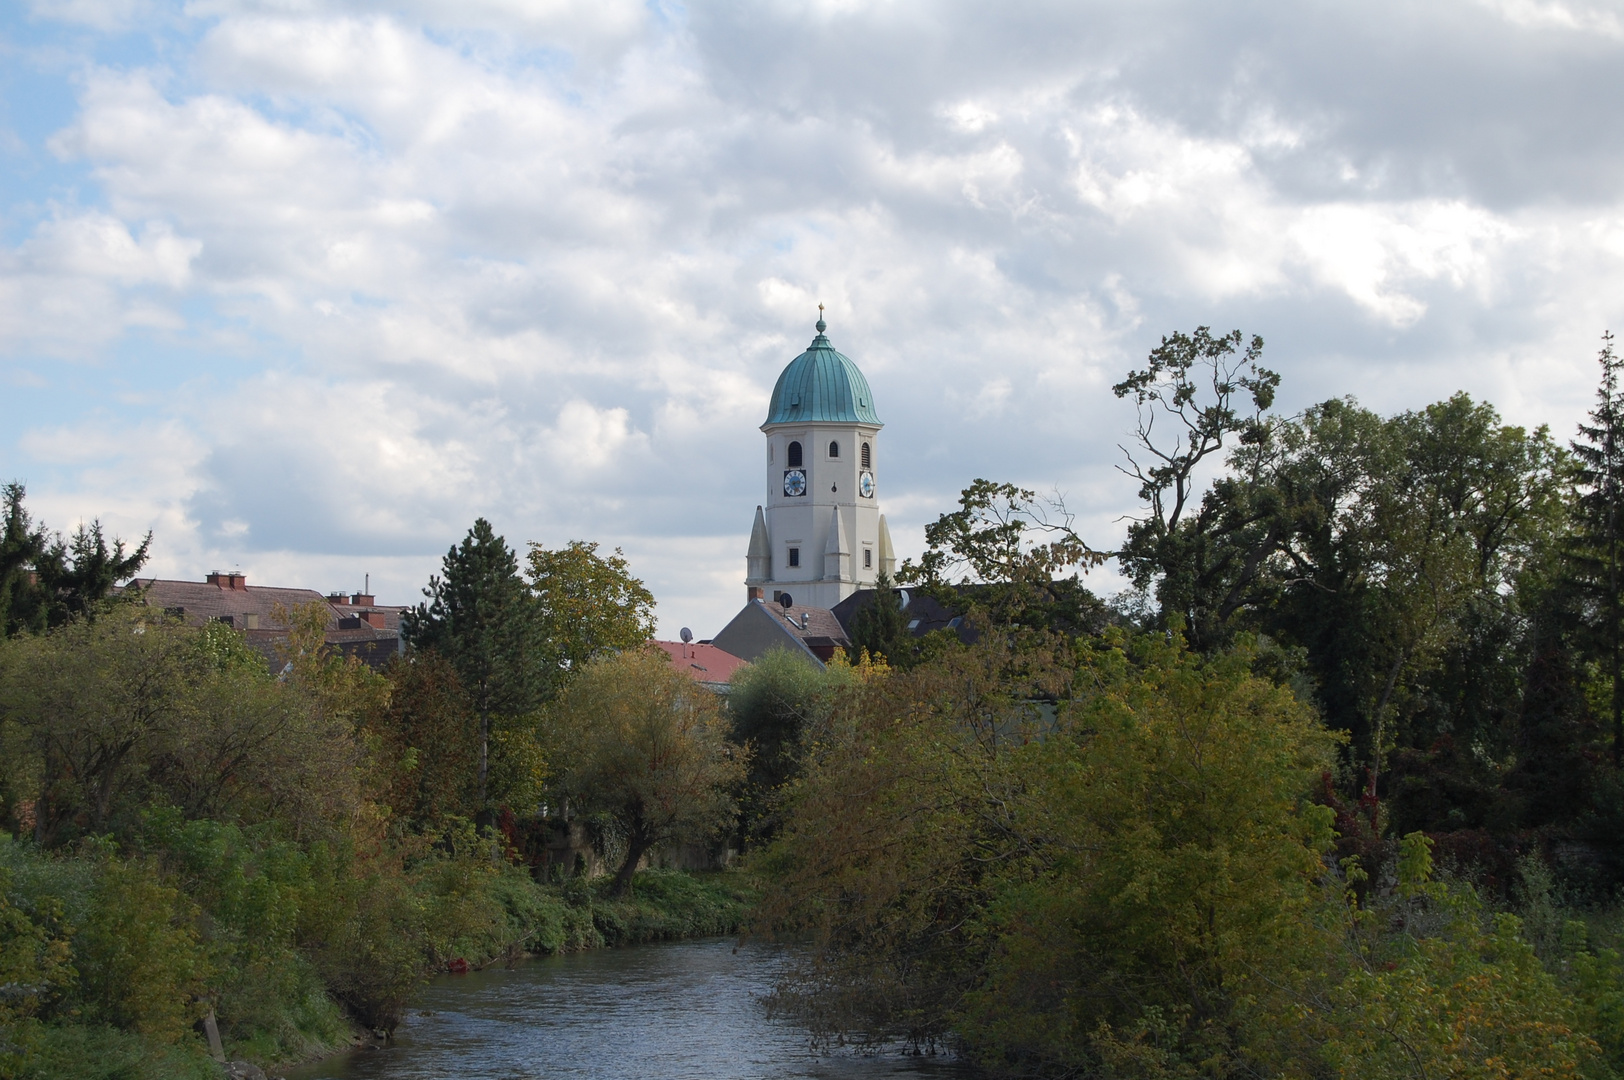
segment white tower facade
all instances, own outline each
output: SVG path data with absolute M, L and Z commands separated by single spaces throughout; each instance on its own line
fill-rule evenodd
M 895 558 L 885 520 L 879 509 L 880 472 L 879 421 L 867 381 L 851 359 L 836 351 L 824 333 L 826 325 L 820 317 L 813 343 L 784 369 L 775 386 L 764 425 L 767 501 L 757 508 L 747 559 L 747 587 L 750 598 L 776 601 L 787 592 L 795 604 L 830 608 L 859 588 L 872 588 L 882 570 L 894 576 Z

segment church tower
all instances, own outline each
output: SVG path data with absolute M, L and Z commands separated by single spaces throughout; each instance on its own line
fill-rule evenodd
M 878 437 L 881 427 L 867 381 L 852 360 L 835 350 L 826 336 L 821 304 L 816 336 L 806 350 L 789 363 L 778 378 L 762 430 L 766 437 L 767 502 L 757 508 L 747 556 L 748 597 L 773 602 L 787 592 L 797 605 L 830 608 L 859 588 L 872 588 L 882 570 L 895 576 L 895 559 L 887 526 L 877 502 L 881 474 Z

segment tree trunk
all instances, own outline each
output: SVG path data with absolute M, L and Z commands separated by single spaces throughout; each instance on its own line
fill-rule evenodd
M 616 874 L 610 893 L 613 898 L 622 898 L 630 892 L 632 882 L 638 863 L 653 844 L 640 830 L 628 837 L 627 856 Z
M 480 713 L 480 745 L 478 771 L 478 789 L 477 796 L 480 814 L 485 811 L 487 800 L 489 718 L 489 711 L 482 709 Z
M 1390 670 L 1381 696 L 1377 706 L 1372 736 L 1372 760 L 1369 775 L 1368 793 L 1373 799 L 1376 795 L 1382 755 L 1382 744 L 1384 740 L 1386 716 L 1389 702 L 1396 686 L 1396 681 L 1411 651 L 1408 647 L 1401 652 Z
M 1624 767 L 1624 695 L 1620 695 L 1621 661 L 1621 649 L 1619 559 L 1619 540 L 1617 536 L 1609 536 L 1609 600 L 1611 631 L 1611 661 L 1613 732 L 1613 762 L 1616 768 Z M 1615 532 L 1614 512 L 1609 510 L 1609 533 Z

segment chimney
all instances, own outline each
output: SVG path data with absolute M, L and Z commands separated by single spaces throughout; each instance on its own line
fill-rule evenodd
M 747 586 L 747 602 L 758 601 L 764 600 L 764 591 L 762 587 L 756 586 Z
M 369 607 L 375 605 L 375 597 L 367 593 L 356 593 L 351 596 L 350 603 L 355 606 L 360 606 Z
M 245 575 L 237 571 L 224 572 L 218 571 L 212 571 L 206 577 L 206 582 L 222 589 L 232 591 L 247 591 Z
M 350 602 L 348 595 L 336 592 L 328 594 L 327 599 L 330 604 L 337 606 L 349 606 Z
M 361 617 L 365 623 L 375 628 L 382 629 L 386 629 L 386 621 L 384 612 L 378 611 L 366 611 Z

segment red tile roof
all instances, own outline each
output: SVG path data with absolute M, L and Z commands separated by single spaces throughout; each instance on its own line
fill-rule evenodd
M 666 652 L 673 663 L 702 683 L 725 684 L 729 682 L 736 671 L 748 662 L 713 645 L 675 641 L 653 641 L 652 643 Z

